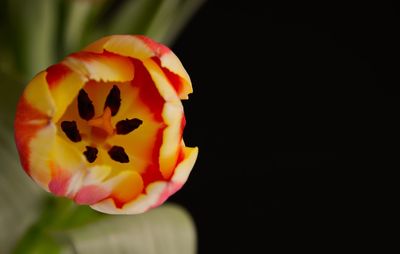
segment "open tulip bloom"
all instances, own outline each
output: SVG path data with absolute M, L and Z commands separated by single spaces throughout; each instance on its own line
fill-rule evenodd
M 18 104 L 15 122 L 15 138 L 22 165 L 27 174 L 40 186 L 55 195 L 67 197 L 79 204 L 86 204 L 99 211 L 112 214 L 129 214 L 140 213 L 160 205 L 171 195 L 181 188 L 186 181 L 197 157 L 198 149 L 186 147 L 182 138 L 185 120 L 181 99 L 187 99 L 192 90 L 190 78 L 177 57 L 170 49 L 143 36 L 123 35 L 115 35 L 100 39 L 79 52 L 71 54 L 62 61 L 37 74 L 27 86 Z

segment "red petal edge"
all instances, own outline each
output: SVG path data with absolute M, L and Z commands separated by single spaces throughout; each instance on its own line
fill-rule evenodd
M 162 44 L 158 43 L 147 37 L 143 35 L 137 35 L 136 37 L 143 41 L 154 53 L 157 57 L 160 57 L 165 54 L 170 52 L 171 51 L 169 48 Z
M 35 136 L 38 131 L 48 125 L 50 119 L 43 113 L 34 108 L 30 103 L 28 103 L 25 97 L 21 97 L 20 101 L 18 102 L 15 121 L 14 125 L 15 137 L 16 146 L 19 153 L 20 158 L 23 169 L 29 174 L 29 163 L 30 151 L 29 144 L 31 139 Z M 33 119 L 37 122 L 34 124 L 30 124 Z
M 66 77 L 66 76 L 72 72 L 69 68 L 61 63 L 59 63 L 54 65 L 53 65 L 48 68 L 47 69 L 46 80 L 50 89 L 51 89 L 61 83 L 59 82 Z

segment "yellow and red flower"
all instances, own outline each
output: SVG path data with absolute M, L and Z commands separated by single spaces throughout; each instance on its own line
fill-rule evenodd
M 79 52 L 71 54 L 62 61 L 37 74 L 26 88 L 18 104 L 15 122 L 15 138 L 22 165 L 27 174 L 44 189 L 58 196 L 63 196 L 73 199 L 76 203 L 89 205 L 94 209 L 102 212 L 114 214 L 129 214 L 140 213 L 161 204 L 171 195 L 181 188 L 186 181 L 197 157 L 198 149 L 185 146 L 182 135 L 185 124 L 185 118 L 181 99 L 187 99 L 192 90 L 190 78 L 176 55 L 168 48 L 144 36 L 124 35 L 115 35 L 100 39 Z

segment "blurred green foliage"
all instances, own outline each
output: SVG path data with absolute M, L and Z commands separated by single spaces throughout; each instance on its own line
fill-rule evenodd
M 38 72 L 91 42 L 103 36 L 111 34 L 145 34 L 156 40 L 170 45 L 190 18 L 205 0 L 127 0 L 121 1 L 97 0 L 0 0 L 0 191 L 0 253 L 139 253 L 143 254 L 158 253 L 190 254 L 196 252 L 196 233 L 190 216 L 179 206 L 166 205 L 141 215 L 123 216 L 113 216 L 101 214 L 85 206 L 78 206 L 66 199 L 52 197 L 37 187 L 25 174 L 20 166 L 13 138 L 13 120 L 17 101 L 26 83 Z

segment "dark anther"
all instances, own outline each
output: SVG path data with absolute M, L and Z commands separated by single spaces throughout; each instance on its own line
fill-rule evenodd
M 77 142 L 81 141 L 81 136 L 77 127 L 77 125 L 75 121 L 65 121 L 61 122 L 61 129 L 72 142 Z
M 83 89 L 81 89 L 78 96 L 78 108 L 80 117 L 85 120 L 89 120 L 93 118 L 95 113 L 95 112 L 93 104 L 88 95 Z
M 116 125 L 116 128 L 117 134 L 124 135 L 129 133 L 136 129 L 142 124 L 142 120 L 135 118 L 131 119 L 128 119 L 119 121 Z
M 129 162 L 129 158 L 128 156 L 125 152 L 123 147 L 117 146 L 113 146 L 108 152 L 108 153 L 112 159 L 118 162 L 123 163 L 127 163 Z
M 113 116 L 115 116 L 117 113 L 120 107 L 121 103 L 120 92 L 119 88 L 115 84 L 110 91 L 106 99 L 105 106 L 104 104 L 104 109 L 107 107 L 109 107 Z
M 98 149 L 94 147 L 86 146 L 86 151 L 82 154 L 84 154 L 88 162 L 91 163 L 95 161 L 97 157 L 98 151 Z
M 104 108 L 109 107 L 111 110 L 111 115 L 114 116 L 118 113 L 119 108 L 121 105 L 121 93 L 116 85 L 114 85 L 111 89 L 107 96 L 106 103 L 104 104 Z

